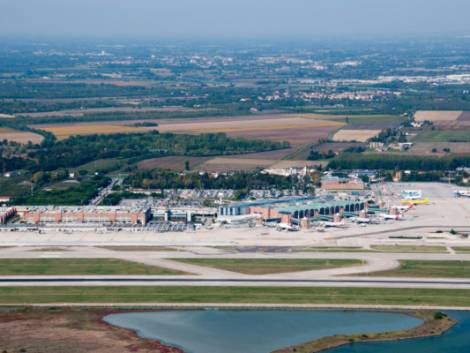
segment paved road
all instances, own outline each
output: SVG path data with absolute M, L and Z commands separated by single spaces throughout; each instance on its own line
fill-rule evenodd
M 339 276 L 358 275 L 373 272 L 391 270 L 397 268 L 402 260 L 470 261 L 470 254 L 440 253 L 377 253 L 373 252 L 351 253 L 345 252 L 339 253 L 317 252 L 249 252 L 235 253 L 225 249 L 185 248 L 179 248 L 179 251 L 115 251 L 107 249 L 91 247 L 72 247 L 62 250 L 41 249 L 21 247 L 0 249 L 0 258 L 15 258 L 19 259 L 34 258 L 113 258 L 141 263 L 153 266 L 157 266 L 183 272 L 194 275 L 194 279 L 201 280 L 207 279 L 233 280 L 237 279 L 244 280 L 268 280 L 274 278 L 280 280 L 309 281 L 321 279 L 337 280 Z M 178 258 L 242 259 L 358 259 L 364 262 L 360 265 L 320 270 L 305 271 L 267 275 L 250 276 L 235 272 L 180 262 Z M 166 276 L 161 279 L 171 278 Z M 347 278 L 349 283 L 352 278 Z
M 470 280 L 424 279 L 403 279 L 383 278 L 371 279 L 365 278 L 307 279 L 282 279 L 274 277 L 264 278 L 251 277 L 241 278 L 211 278 L 156 276 L 14 276 L 12 277 L 0 277 L 0 286 L 112 286 L 225 286 L 288 287 L 296 286 L 309 287 L 364 287 L 397 288 L 470 289 Z

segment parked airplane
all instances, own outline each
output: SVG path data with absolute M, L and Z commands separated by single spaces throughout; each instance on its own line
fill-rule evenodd
M 391 207 L 396 209 L 400 212 L 406 212 L 414 207 L 414 204 L 412 203 L 410 203 L 406 206 L 395 206 Z
M 420 190 L 404 190 L 402 193 L 403 198 L 406 200 L 417 200 L 422 198 L 422 191 Z
M 277 230 L 297 231 L 300 229 L 296 226 L 293 226 L 286 223 L 279 223 L 277 226 Z
M 458 190 L 456 191 L 455 192 L 457 197 L 470 197 L 470 190 Z
M 344 228 L 346 228 L 346 226 L 344 222 L 324 222 L 320 223 L 325 227 Z
M 430 201 L 429 198 L 425 198 L 423 199 L 415 199 L 411 200 L 407 199 L 401 201 L 402 204 L 405 205 L 425 205 L 429 204 Z
M 369 224 L 371 223 L 371 219 L 370 218 L 356 217 L 352 217 L 351 220 L 356 223 L 359 224 Z
M 399 220 L 401 219 L 400 215 L 391 215 L 383 213 L 379 213 L 381 214 L 378 214 L 378 216 L 385 220 Z

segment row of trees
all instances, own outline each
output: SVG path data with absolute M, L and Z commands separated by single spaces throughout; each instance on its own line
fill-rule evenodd
M 299 183 L 299 179 L 294 176 L 287 177 L 275 175 L 271 175 L 258 172 L 238 172 L 233 174 L 213 176 L 207 173 L 186 173 L 182 174 L 171 171 L 163 170 L 155 170 L 151 171 L 141 171 L 129 176 L 124 182 L 128 186 L 143 188 L 180 189 L 232 189 L 241 190 L 277 188 L 282 189 L 289 189 L 295 186 Z
M 334 169 L 372 169 L 395 170 L 435 171 L 439 171 L 454 170 L 460 167 L 470 167 L 470 156 L 448 156 L 444 157 L 410 156 L 383 155 L 381 154 L 358 154 L 344 153 L 332 160 L 329 164 L 329 168 Z
M 111 158 L 118 158 L 129 159 L 130 163 L 145 159 L 171 155 L 194 156 L 208 156 L 238 154 L 266 151 L 290 147 L 288 143 L 230 138 L 223 134 L 184 135 L 167 133 L 160 134 L 156 131 L 145 133 L 80 136 L 74 136 L 62 141 L 53 141 L 47 144 L 32 147 L 23 157 L 2 158 L 2 164 L 6 170 L 10 170 L 23 168 L 32 172 L 41 171 L 50 171 L 62 168 L 76 167 L 95 160 Z

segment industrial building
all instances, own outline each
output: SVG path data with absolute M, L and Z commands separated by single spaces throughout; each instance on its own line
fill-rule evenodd
M 17 207 L 17 212 L 23 222 L 30 224 L 35 224 L 52 223 L 57 224 L 61 223 L 76 224 L 108 224 L 137 225 L 146 225 L 151 217 L 150 208 L 130 208 L 99 206 L 26 206 L 24 207 Z

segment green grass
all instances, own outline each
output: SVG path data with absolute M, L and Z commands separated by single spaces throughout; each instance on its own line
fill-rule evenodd
M 360 247 L 308 247 L 306 248 L 300 248 L 296 249 L 296 251 L 307 252 L 333 252 L 331 253 L 340 252 L 371 252 L 371 250 Z
M 193 287 L 163 286 L 159 287 L 139 286 L 98 287 L 74 286 L 63 287 L 0 287 L 0 304 L 67 303 L 189 303 L 197 304 L 202 303 L 227 304 L 231 303 L 252 304 L 330 304 L 405 305 L 414 306 L 423 305 L 446 306 L 452 307 L 461 306 L 470 306 L 470 290 L 448 289 L 379 288 L 331 288 L 321 287 L 317 288 L 299 287 Z
M 470 278 L 470 261 L 428 261 L 406 260 L 401 260 L 399 268 L 393 270 L 387 271 L 370 273 L 369 275 L 374 276 L 407 277 L 438 278 Z
M 436 246 L 423 246 L 401 245 L 373 245 L 370 249 L 381 252 L 404 253 L 446 253 L 448 252 L 446 247 Z
M 46 259 L 0 259 L 0 275 L 4 276 L 23 275 L 179 275 L 184 273 L 164 268 L 156 267 L 129 261 L 113 259 L 61 259 L 50 258 Z
M 328 269 L 362 264 L 362 260 L 338 259 L 340 260 L 318 259 L 231 259 L 224 258 L 220 259 L 172 259 L 172 260 L 191 264 L 210 267 L 220 269 L 252 275 L 258 275 L 293 272 Z
M 425 131 L 418 134 L 413 140 L 413 142 L 470 142 L 470 130 L 447 130 L 441 131 L 435 130 L 433 131 Z
M 453 247 L 454 251 L 459 254 L 469 254 L 470 252 L 470 247 Z
M 82 165 L 73 169 L 75 171 L 81 170 L 85 170 L 90 173 L 94 173 L 98 172 L 101 173 L 105 173 L 119 169 L 125 164 L 126 160 L 120 160 L 116 158 L 111 159 L 102 159 L 90 162 Z
M 331 120 L 335 120 L 339 121 L 346 122 L 346 115 L 347 119 L 349 125 L 360 125 L 372 123 L 380 123 L 403 122 L 407 117 L 392 115 L 352 115 L 344 114 L 345 116 L 330 118 Z

